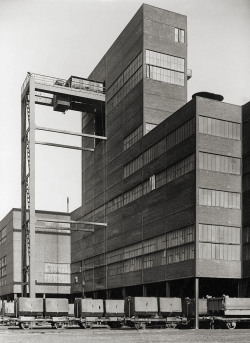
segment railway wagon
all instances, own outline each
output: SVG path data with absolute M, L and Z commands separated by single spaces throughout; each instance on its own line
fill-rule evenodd
M 16 299 L 14 303 L 15 307 L 16 321 L 21 329 L 28 329 L 40 324 L 49 324 L 53 327 L 58 328 L 64 327 L 68 322 L 68 318 L 69 308 L 68 299 L 60 298 L 48 298 L 44 299 L 40 298 L 29 298 L 21 297 Z
M 250 327 L 250 298 L 231 298 L 228 296 L 223 296 L 221 297 L 209 297 L 205 299 L 199 299 L 199 319 L 200 327 L 207 328 L 224 328 L 233 329 L 240 325 L 246 327 Z M 195 308 L 195 299 L 186 298 L 183 302 L 183 314 L 189 319 L 190 327 L 194 326 Z
M 160 298 L 152 297 L 127 297 L 125 301 L 125 311 L 126 317 L 125 322 L 127 325 L 136 327 L 137 329 L 141 328 L 150 327 L 174 328 L 180 325 L 187 325 L 187 320 L 182 315 L 182 305 L 181 298 L 176 298 L 158 297 Z
M 207 304 L 208 316 L 212 316 L 215 326 L 219 326 L 221 327 L 225 326 L 230 329 L 234 329 L 238 325 L 242 325 L 250 327 L 250 298 L 231 298 L 228 296 L 224 296 L 217 298 L 207 298 Z

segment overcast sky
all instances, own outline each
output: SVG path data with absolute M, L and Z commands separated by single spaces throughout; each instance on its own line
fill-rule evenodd
M 14 207 L 21 207 L 21 168 L 20 107 L 21 86 L 28 71 L 67 79 L 72 75 L 87 77 L 144 1 L 138 0 L 0 0 L 0 42 L 1 46 L 0 59 L 1 80 L 0 87 L 0 220 Z M 188 101 L 196 91 L 209 91 L 223 95 L 225 102 L 241 105 L 250 101 L 250 0 L 145 0 L 145 3 L 188 16 L 188 66 L 193 72 L 193 77 L 188 83 Z M 70 212 L 81 205 L 81 152 L 42 146 L 36 146 L 36 209 L 56 211 L 66 211 L 66 198 L 70 197 Z M 80 131 L 80 113 L 67 111 L 65 115 L 43 106 L 36 106 L 36 125 Z M 58 135 L 56 139 L 53 134 L 39 132 L 36 139 L 75 145 L 80 145 L 79 138 Z

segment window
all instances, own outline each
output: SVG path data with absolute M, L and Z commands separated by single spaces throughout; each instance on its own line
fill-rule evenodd
M 201 152 L 199 154 L 199 168 L 201 169 L 231 174 L 240 175 L 241 171 L 240 164 L 241 160 L 238 158 L 231 157 Z
M 3 277 L 7 275 L 7 257 L 5 256 L 1 259 L 0 260 L 0 277 Z
M 227 192 L 223 191 L 207 189 L 204 189 L 200 188 L 199 191 L 199 205 L 209 206 L 213 206 L 227 208 L 236 209 L 240 209 L 240 193 Z
M 175 42 L 184 43 L 185 43 L 185 30 L 179 28 L 175 28 Z
M 177 57 L 157 52 L 149 50 L 146 50 L 146 77 L 152 79 L 169 83 L 184 86 L 184 59 Z
M 0 245 L 4 243 L 6 240 L 6 227 L 4 227 L 0 232 Z
M 238 123 L 221 120 L 208 117 L 200 116 L 199 117 L 199 133 L 207 134 L 225 138 L 235 139 L 236 140 L 240 140 L 241 135 L 240 133 L 241 125 Z

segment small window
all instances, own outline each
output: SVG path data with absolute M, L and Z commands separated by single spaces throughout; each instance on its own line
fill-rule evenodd
M 185 43 L 185 30 L 177 28 L 175 28 L 175 42 L 184 43 Z

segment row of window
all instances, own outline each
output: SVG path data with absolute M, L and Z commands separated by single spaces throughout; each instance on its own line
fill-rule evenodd
M 106 94 L 107 100 L 108 102 L 120 89 L 132 76 L 142 65 L 142 52 L 140 52 L 136 57 L 124 71 L 114 82 L 107 90 Z
M 242 126 L 238 123 L 222 120 L 203 116 L 199 116 L 199 133 L 207 134 L 221 137 L 233 139 L 240 140 L 241 135 L 240 131 Z
M 188 173 L 194 169 L 195 163 L 194 158 L 194 154 L 193 154 L 171 166 L 165 170 L 157 174 L 152 176 L 140 184 L 121 195 L 115 198 L 108 202 L 107 213 L 110 213 L 131 202 L 145 195 L 151 191 L 164 185 L 167 183 L 172 181 Z M 127 166 L 126 172 L 128 169 L 128 164 Z
M 124 166 L 124 177 L 127 177 L 132 174 L 143 166 L 155 159 L 165 152 L 189 137 L 195 132 L 195 122 L 193 117 L 192 119 L 188 121 L 173 131 L 163 139 L 157 143 L 140 155 L 134 160 L 130 162 Z
M 5 226 L 0 232 L 0 245 L 6 241 L 6 235 L 7 231 L 5 230 L 7 230 Z
M 147 65 L 146 68 L 146 76 L 147 78 L 172 84 L 183 86 L 184 86 L 184 73 L 166 69 L 150 65 Z
M 221 244 L 211 243 L 199 243 L 199 258 L 202 259 L 207 259 L 211 260 L 211 259 L 215 260 L 234 261 L 239 261 L 240 259 L 240 245 Z
M 140 67 L 132 76 L 123 86 L 107 103 L 107 110 L 110 111 L 130 92 L 139 82 L 141 79 L 142 81 L 142 67 Z
M 119 275 L 130 272 L 154 267 L 176 263 L 187 260 L 194 259 L 194 243 L 190 243 L 192 244 L 188 244 L 181 246 L 159 251 L 145 255 L 118 262 L 108 265 L 108 276 L 114 276 Z M 91 276 L 91 273 L 88 274 Z
M 166 263 L 169 264 L 176 263 L 187 260 L 194 259 L 194 243 L 190 243 L 185 245 L 176 247 L 169 249 L 166 250 Z
M 241 227 L 238 227 L 222 226 L 206 224 L 199 224 L 199 240 L 205 242 L 213 242 L 231 244 L 240 244 Z
M 142 138 L 143 134 L 143 126 L 141 125 L 138 127 L 126 137 L 124 138 L 123 143 L 123 147 L 124 151 L 131 147 L 133 145 L 140 139 Z
M 185 68 L 184 63 L 184 59 L 177 57 L 157 52 L 149 50 L 146 50 L 146 77 L 152 79 L 169 83 L 184 86 L 184 70 Z
M 194 233 L 195 235 L 194 225 L 191 225 L 181 229 L 175 230 L 166 234 L 166 247 L 169 248 L 171 247 L 183 245 L 194 241 Z
M 206 189 L 200 188 L 199 191 L 199 205 L 209 206 L 213 206 L 227 208 L 236 209 L 240 209 L 241 205 L 240 206 L 241 198 L 240 193 L 230 192 L 221 191 L 217 190 Z
M 241 160 L 238 158 L 225 156 L 214 154 L 202 152 L 199 152 L 199 168 L 201 169 L 231 174 L 240 175 L 241 171 Z
M 146 64 L 149 65 L 158 67 L 166 69 L 184 72 L 184 59 L 170 55 L 153 51 L 149 50 L 146 50 Z

